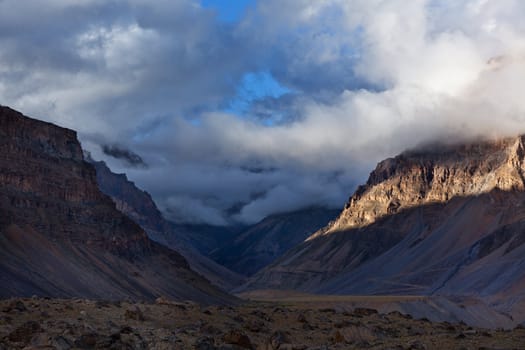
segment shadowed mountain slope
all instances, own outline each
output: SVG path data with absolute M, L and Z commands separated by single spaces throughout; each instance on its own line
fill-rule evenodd
M 152 299 L 162 295 L 178 299 L 188 299 L 210 303 L 222 303 L 234 301 L 232 297 L 214 287 L 206 280 L 191 270 L 186 260 L 181 255 L 150 240 L 142 229 L 130 219 L 117 210 L 112 200 L 98 189 L 94 167 L 84 161 L 81 148 L 74 131 L 29 118 L 9 108 L 0 106 L 0 286 L 0 297 L 41 295 L 56 297 L 80 297 L 114 299 L 132 298 L 137 299 Z
M 293 212 L 269 216 L 240 234 L 227 245 L 211 252 L 211 258 L 233 270 L 245 275 L 251 275 L 272 262 L 288 250 L 305 240 L 311 233 L 326 225 L 331 220 L 337 216 L 339 211 L 321 208 L 312 208 Z
M 116 174 L 111 171 L 104 162 L 98 162 L 88 159 L 95 168 L 97 173 L 97 181 L 102 192 L 110 196 L 115 203 L 118 210 L 125 214 L 142 227 L 151 239 L 181 253 L 187 260 L 191 268 L 205 277 L 218 287 L 228 290 L 243 283 L 243 277 L 231 271 L 198 252 L 190 243 L 192 239 L 192 231 L 178 228 L 163 218 L 150 195 L 136 187 L 134 183 L 128 180 L 125 174 Z M 210 236 L 215 233 L 209 232 Z

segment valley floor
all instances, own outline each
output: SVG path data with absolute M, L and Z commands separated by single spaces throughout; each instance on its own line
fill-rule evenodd
M 192 303 L 173 302 L 160 298 L 154 303 L 108 302 L 77 299 L 70 300 L 34 298 L 0 300 L 0 349 L 235 349 L 471 349 L 525 349 L 525 328 L 519 327 L 509 330 L 494 330 L 470 327 L 465 324 L 456 324 L 413 319 L 396 311 L 384 314 L 368 308 L 355 308 L 350 311 L 334 307 L 326 307 L 326 302 L 315 300 L 245 301 L 237 306 L 203 306 Z

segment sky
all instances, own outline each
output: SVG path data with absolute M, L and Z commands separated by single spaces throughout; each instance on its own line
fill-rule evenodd
M 115 172 L 123 172 L 141 188 L 150 192 L 166 217 L 177 222 L 223 225 L 257 222 L 268 215 L 318 206 L 341 209 L 358 184 L 363 183 L 378 161 L 429 142 L 456 142 L 473 138 L 491 138 L 525 133 L 525 12 L 525 2 L 520 0 L 83 0 L 0 0 L 0 102 L 31 116 L 77 130 L 82 145 L 96 160 L 104 160 Z

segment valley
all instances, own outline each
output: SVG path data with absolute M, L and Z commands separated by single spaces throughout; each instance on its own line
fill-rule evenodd
M 408 152 L 380 163 L 363 186 L 359 187 L 341 212 L 317 207 L 270 216 L 248 227 L 226 227 L 179 225 L 166 220 L 149 194 L 141 190 L 123 174 L 115 174 L 103 163 L 82 152 L 74 131 L 34 120 L 6 107 L 0 109 L 1 184 L 0 249 L 1 312 L 0 319 L 0 348 L 69 348 L 162 349 L 360 349 L 523 348 L 525 334 L 523 330 L 525 302 L 520 289 L 524 282 L 522 264 L 525 189 L 523 160 L 525 155 L 522 137 L 445 147 L 441 152 Z
M 525 1 L 451 0 L 175 0 L 0 0 L 0 350 L 164 350 L 317 350 L 346 349 L 403 350 L 525 350 Z

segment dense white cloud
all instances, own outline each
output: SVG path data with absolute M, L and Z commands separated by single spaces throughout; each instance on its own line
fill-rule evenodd
M 224 224 L 232 220 L 252 222 L 270 214 L 315 205 L 341 207 L 355 185 L 363 181 L 373 165 L 381 159 L 426 142 L 481 136 L 490 137 L 525 132 L 525 100 L 521 96 L 525 83 L 525 2 L 517 0 L 328 0 L 261 0 L 236 23 L 220 23 L 211 11 L 192 1 L 94 1 L 71 2 L 46 0 L 38 2 L 41 13 L 30 10 L 37 2 L 0 0 L 0 102 L 36 116 L 79 130 L 84 145 L 98 158 L 107 158 L 100 150 L 101 144 L 118 144 L 133 150 L 149 165 L 148 169 L 128 168 L 114 159 L 107 159 L 115 169 L 127 172 L 139 185 L 152 193 L 166 214 L 173 219 Z M 235 116 L 224 112 L 246 73 L 267 72 L 294 93 L 253 102 L 253 115 Z M 267 121 L 255 116 L 257 108 L 264 108 Z

